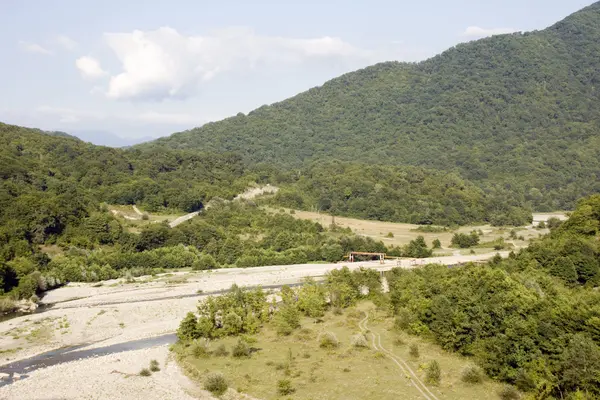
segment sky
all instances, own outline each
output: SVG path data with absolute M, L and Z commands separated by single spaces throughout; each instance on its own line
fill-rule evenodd
M 59 130 L 83 136 L 99 144 L 111 144 L 111 133 L 131 143 L 188 129 L 285 99 L 342 74 L 383 61 L 421 61 L 460 43 L 496 34 L 543 29 L 589 4 L 593 0 L 428 0 L 280 1 L 124 0 L 0 0 L 0 89 L 0 121 L 48 130 Z

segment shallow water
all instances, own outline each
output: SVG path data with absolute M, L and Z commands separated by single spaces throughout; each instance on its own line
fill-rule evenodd
M 28 378 L 28 374 L 36 370 L 72 361 L 93 357 L 103 356 L 128 351 L 139 350 L 162 345 L 175 343 L 178 337 L 174 333 L 155 337 L 120 343 L 108 346 L 84 350 L 78 350 L 93 344 L 89 343 L 53 350 L 30 358 L 14 362 L 0 367 L 0 373 L 9 374 L 8 378 L 3 378 L 0 382 L 0 387 L 14 382 L 16 374 L 20 375 L 18 379 Z

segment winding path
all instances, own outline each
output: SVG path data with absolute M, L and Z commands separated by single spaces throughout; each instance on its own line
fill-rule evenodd
M 420 379 L 408 364 L 401 358 L 385 348 L 381 342 L 381 335 L 369 329 L 367 324 L 369 316 L 367 311 L 364 319 L 359 322 L 359 327 L 365 335 L 371 332 L 372 341 L 372 345 L 374 349 L 382 352 L 398 366 L 404 375 L 409 381 L 422 395 L 427 400 L 439 400 L 427 387 Z

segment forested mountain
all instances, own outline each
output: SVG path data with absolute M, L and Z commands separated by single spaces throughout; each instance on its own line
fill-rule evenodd
M 456 46 L 437 56 L 416 64 L 387 62 L 347 74 L 287 100 L 218 122 L 158 140 L 144 147 L 196 148 L 208 151 L 234 151 L 250 162 L 273 162 L 288 168 L 301 166 L 310 161 L 331 158 L 394 165 L 413 165 L 460 172 L 465 178 L 488 184 L 496 183 L 521 193 L 539 210 L 570 208 L 579 196 L 600 191 L 600 91 L 600 3 L 596 3 L 541 31 L 497 36 Z
M 165 268 L 193 267 L 200 270 L 224 265 L 250 266 L 300 263 L 323 260 L 336 261 L 352 249 L 367 251 L 387 251 L 382 243 L 347 232 L 328 231 L 320 225 L 282 214 L 272 215 L 251 204 L 231 204 L 215 201 L 219 204 L 192 221 L 172 229 L 165 223 L 149 223 L 142 227 L 138 234 L 129 232 L 101 203 L 136 204 L 148 211 L 164 209 L 191 211 L 202 209 L 204 202 L 216 198 L 230 199 L 245 190 L 249 184 L 275 175 L 275 170 L 266 166 L 250 172 L 242 163 L 240 157 L 233 154 L 207 154 L 173 150 L 124 150 L 97 146 L 67 137 L 51 135 L 39 130 L 0 124 L 0 312 L 3 312 L 3 295 L 7 293 L 14 298 L 26 298 L 66 281 L 91 281 L 150 273 Z M 63 253 L 50 258 L 43 249 L 52 244 Z
M 119 204 L 144 204 L 149 210 L 163 207 L 191 211 L 202 208 L 203 202 L 215 197 L 231 198 L 248 185 L 242 178 L 244 169 L 238 156 L 230 155 L 213 155 L 191 154 L 179 151 L 126 151 L 96 146 L 77 140 L 49 135 L 36 130 L 9 125 L 0 124 L 0 261 L 30 254 L 36 250 L 35 246 L 49 242 L 54 243 L 69 226 L 76 227 L 82 224 L 98 210 L 102 201 Z

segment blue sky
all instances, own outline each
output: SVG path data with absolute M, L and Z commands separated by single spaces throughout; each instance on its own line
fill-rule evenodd
M 502 1 L 464 0 L 397 1 L 387 0 L 353 1 L 227 1 L 213 2 L 185 0 L 156 1 L 152 0 L 0 0 L 0 86 L 4 94 L 0 99 L 0 121 L 45 129 L 71 132 L 106 131 L 128 138 L 155 137 L 186 129 L 280 100 L 320 84 L 338 75 L 381 61 L 418 61 L 434 55 L 458 43 L 497 33 L 542 29 L 590 4 L 592 0 L 506 0 Z

